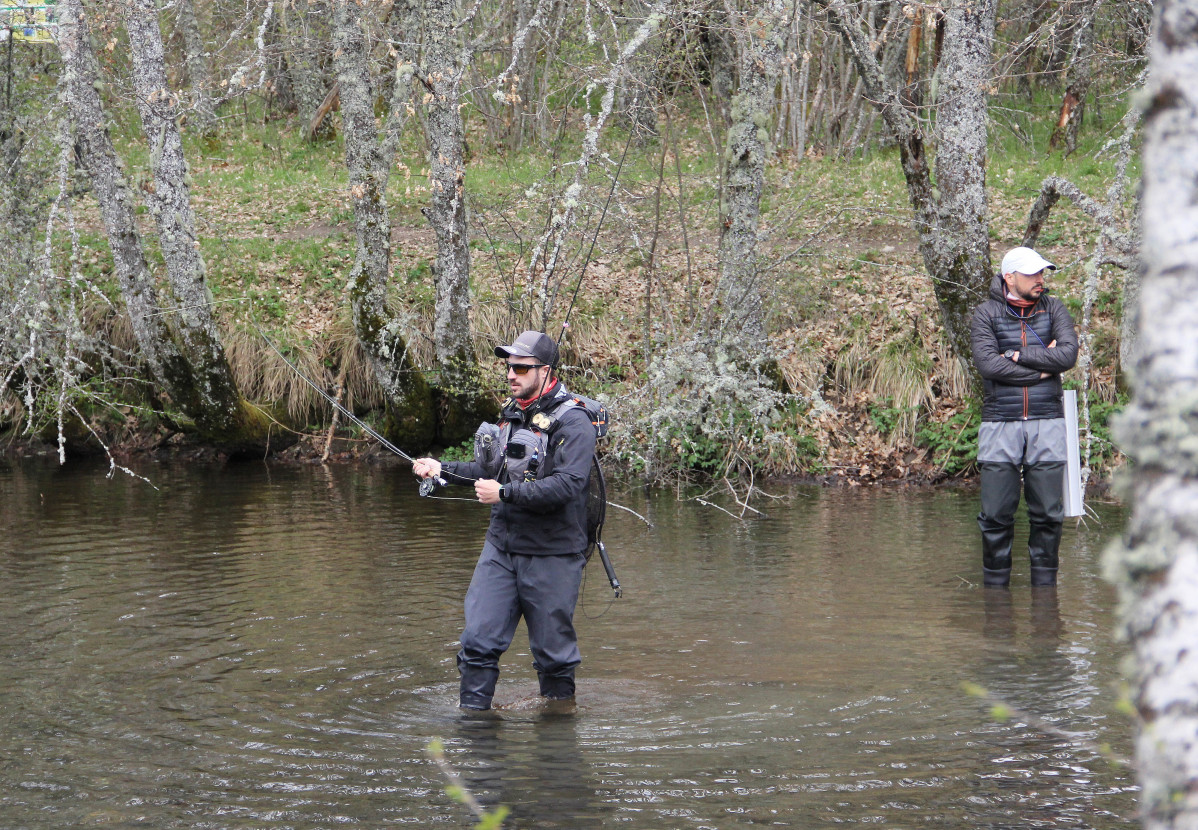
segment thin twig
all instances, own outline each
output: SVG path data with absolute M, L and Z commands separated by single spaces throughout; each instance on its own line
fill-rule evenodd
M 646 518 L 642 515 L 628 507 L 609 501 L 605 502 L 608 506 L 620 509 L 632 514 L 643 521 L 650 529 L 654 525 Z

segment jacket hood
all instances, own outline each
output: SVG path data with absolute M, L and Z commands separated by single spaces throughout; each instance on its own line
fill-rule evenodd
M 1005 283 L 1001 274 L 995 274 L 992 279 L 990 290 L 990 297 L 1005 303 L 1006 301 Z

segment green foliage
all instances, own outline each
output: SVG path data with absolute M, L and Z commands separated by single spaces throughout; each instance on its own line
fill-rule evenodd
M 1130 401 L 1126 393 L 1119 392 L 1114 401 L 1098 400 L 1091 400 L 1089 406 L 1090 413 L 1091 461 L 1091 466 L 1105 466 L 1112 462 L 1119 451 L 1112 432 L 1112 421 L 1127 405 Z M 1064 382 L 1064 388 L 1079 391 L 1079 418 L 1081 418 L 1080 384 L 1075 380 L 1069 379 Z M 1084 432 L 1080 439 L 1085 442 Z M 1078 425 L 1084 429 L 1084 424 Z
M 888 396 L 868 405 L 868 415 L 875 428 L 881 435 L 889 437 L 920 409 L 916 406 L 895 406 L 893 398 Z
M 472 461 L 474 458 L 474 441 L 472 436 L 471 438 L 464 440 L 461 444 L 447 448 L 440 453 L 439 459 L 442 461 Z
M 287 310 L 279 290 L 273 287 L 262 290 L 253 288 L 247 290 L 246 295 L 255 313 L 280 321 L 286 320 Z
M 917 433 L 917 444 L 931 449 L 933 463 L 947 474 L 956 475 L 965 471 L 973 464 L 976 456 L 978 431 L 981 423 L 981 400 L 969 399 L 966 408 L 940 423 L 929 422 L 921 426 Z

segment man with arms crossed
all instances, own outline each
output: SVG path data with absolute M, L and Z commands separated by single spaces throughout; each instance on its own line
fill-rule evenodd
M 977 460 L 981 475 L 981 511 L 978 517 L 983 549 L 983 582 L 986 587 L 1006 587 L 1010 581 L 1015 513 L 1020 497 L 1021 480 L 1026 495 L 1029 523 L 1028 544 L 1032 586 L 1056 585 L 1062 524 L 1066 435 L 1061 374 L 1075 365 L 1079 345 L 1071 316 L 1061 301 L 1047 294 L 1044 282 L 1046 272 L 1057 267 L 1028 247 L 1016 247 L 1004 256 L 1000 273 L 992 282 L 989 298 L 974 313 L 971 329 L 973 358 L 984 383 L 982 423 L 979 432 Z

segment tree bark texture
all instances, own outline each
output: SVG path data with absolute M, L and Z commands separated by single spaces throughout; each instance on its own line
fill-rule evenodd
M 817 0 L 825 5 L 834 28 L 842 34 L 865 85 L 867 96 L 877 107 L 897 143 L 919 238 L 920 252 L 932 281 L 934 292 L 948 340 L 967 371 L 976 378 L 970 355 L 970 320 L 974 307 L 986 297 L 991 277 L 985 173 L 987 132 L 987 91 L 996 13 L 996 0 L 958 0 L 944 7 L 944 38 L 940 54 L 936 141 L 937 148 L 935 186 L 931 173 L 924 130 L 915 113 L 905 106 L 900 89 L 888 79 L 845 0 Z
M 437 261 L 435 271 L 435 311 L 433 339 L 437 357 L 440 436 L 446 445 L 457 445 L 474 433 L 480 419 L 494 414 L 483 386 L 474 351 L 470 323 L 470 261 L 466 206 L 461 85 L 467 59 L 455 31 L 454 0 L 428 0 L 424 3 L 425 63 L 423 74 L 429 91 L 425 98 L 425 130 L 429 156 L 431 197 L 428 216 L 437 238 Z
M 934 274 L 937 300 L 953 343 L 963 360 L 969 353 L 969 330 L 973 308 L 986 298 L 991 279 L 988 226 L 989 215 L 985 182 L 987 143 L 989 67 L 991 63 L 997 0 L 962 0 L 945 8 L 945 35 L 939 70 L 941 81 L 938 98 L 936 176 L 939 218 L 936 250 L 923 250 L 924 258 L 935 257 L 938 265 Z
M 149 145 L 152 181 L 146 188 L 145 198 L 155 223 L 169 281 L 178 308 L 173 316 L 179 335 L 180 348 L 196 379 L 193 400 L 174 401 L 183 411 L 193 416 L 200 432 L 215 443 L 236 451 L 253 451 L 268 444 L 270 423 L 263 413 L 249 405 L 240 397 L 211 312 L 211 296 L 204 282 L 205 267 L 200 251 L 190 199 L 187 168 L 178 123 L 178 99 L 167 87 L 163 44 L 155 0 L 123 0 L 121 7 L 130 41 L 136 104 Z
M 765 329 L 762 290 L 758 265 L 758 238 L 770 120 L 774 110 L 776 86 L 780 70 L 787 21 L 785 0 L 770 0 L 757 6 L 753 15 L 745 14 L 741 23 L 735 27 L 740 38 L 739 65 L 740 86 L 731 103 L 724 159 L 724 180 L 721 198 L 721 233 L 719 249 L 721 324 L 730 330 L 740 332 L 747 341 L 759 343 L 765 339 Z
M 175 0 L 176 21 L 184 46 L 187 74 L 193 100 L 191 122 L 195 132 L 201 135 L 209 135 L 215 130 L 215 113 L 210 87 L 210 67 L 205 42 L 203 38 L 193 0 Z
M 1145 121 L 1143 160 L 1143 259 L 1145 269 L 1138 314 L 1140 334 L 1132 379 L 1134 399 L 1117 424 L 1119 443 L 1135 461 L 1131 477 L 1132 512 L 1121 544 L 1108 554 L 1109 573 L 1122 591 L 1125 626 L 1135 661 L 1132 694 L 1138 716 L 1136 748 L 1138 774 L 1142 790 L 1142 823 L 1149 830 L 1198 827 L 1198 631 L 1198 87 L 1194 82 L 1194 68 L 1198 63 L 1198 0 L 1163 0 L 1158 4 Z
M 428 0 L 424 5 L 426 41 L 424 76 L 429 87 L 425 107 L 425 129 L 429 155 L 431 200 L 429 218 L 437 238 L 435 345 L 438 362 L 443 366 L 462 359 L 474 363 L 469 324 L 469 275 L 470 261 L 466 220 L 461 84 L 462 68 L 458 66 L 459 45 L 454 30 L 454 0 Z
M 292 3 L 281 4 L 280 17 L 282 34 L 287 47 L 288 74 L 300 122 L 306 124 L 312 121 L 328 93 L 329 85 L 326 75 L 329 66 L 328 57 L 330 33 L 330 2 L 340 2 L 340 0 L 296 0 Z M 326 120 L 314 134 L 317 139 L 331 136 L 331 128 Z
M 388 404 L 387 436 L 401 446 L 420 450 L 430 445 L 436 432 L 431 394 L 423 375 L 410 358 L 402 330 L 402 323 L 391 314 L 387 303 L 391 250 L 391 228 L 385 195 L 391 160 L 381 158 L 373 106 L 373 89 L 369 72 L 368 49 L 358 4 L 352 0 L 335 0 L 333 39 L 336 57 L 347 165 L 351 188 L 357 249 L 349 287 L 353 323 Z
M 720 114 L 722 124 L 727 125 L 730 114 L 729 104 L 736 88 L 736 56 L 730 22 L 724 9 L 718 6 L 711 10 L 705 29 L 705 48 L 713 100 Z
M 74 126 L 76 146 L 94 188 L 122 293 L 135 337 L 153 376 L 174 400 L 184 403 L 197 397 L 194 392 L 175 388 L 175 384 L 186 384 L 191 380 L 189 368 L 174 343 L 167 316 L 159 312 L 153 275 L 146 260 L 134 213 L 135 201 L 121 170 L 121 164 L 112 144 L 98 88 L 99 73 L 81 0 L 63 0 L 60 4 L 59 47 L 63 62 L 65 96 Z

